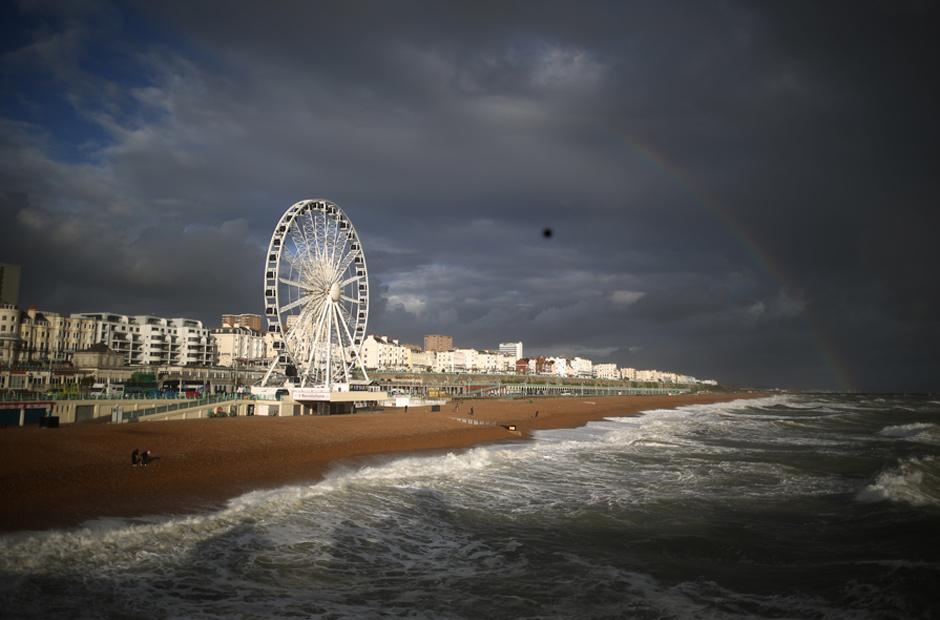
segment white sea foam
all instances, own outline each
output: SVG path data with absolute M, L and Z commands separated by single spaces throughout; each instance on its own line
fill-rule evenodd
M 880 473 L 875 481 L 867 486 L 858 493 L 857 499 L 866 502 L 889 501 L 908 504 L 916 507 L 927 506 L 940 506 L 940 465 L 932 455 L 916 457 L 898 460 L 898 467 Z
M 940 443 L 940 427 L 931 423 L 918 422 L 906 424 L 886 426 L 877 434 L 884 437 L 896 438 L 923 443 L 937 444 Z

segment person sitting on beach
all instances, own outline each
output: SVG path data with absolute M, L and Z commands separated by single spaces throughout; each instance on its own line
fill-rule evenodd
M 135 448 L 132 452 L 131 457 L 131 462 L 133 467 L 138 467 L 140 460 L 140 454 L 139 449 Z
M 141 457 L 141 465 L 146 467 L 147 466 L 148 466 L 151 459 L 151 454 L 150 450 L 145 450 Z

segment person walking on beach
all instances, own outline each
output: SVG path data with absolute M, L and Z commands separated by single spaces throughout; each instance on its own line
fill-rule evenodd
M 141 465 L 145 467 L 148 466 L 151 459 L 151 454 L 150 450 L 145 450 L 141 457 Z
M 538 418 L 539 414 L 539 412 L 537 409 L 534 414 L 534 418 Z
M 473 416 L 474 414 L 474 409 L 475 408 L 471 407 L 469 413 L 470 416 Z
M 139 449 L 135 448 L 132 452 L 131 457 L 131 462 L 133 467 L 138 467 L 140 460 L 140 453 Z

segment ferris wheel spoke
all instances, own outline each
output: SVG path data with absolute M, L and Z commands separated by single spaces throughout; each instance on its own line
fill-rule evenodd
M 322 300 L 317 300 L 312 304 L 305 307 L 297 317 L 293 324 L 287 331 L 284 338 L 285 343 L 290 347 L 292 342 L 297 344 L 294 346 L 302 347 L 307 346 L 303 334 L 305 327 L 310 321 L 311 317 L 317 316 L 322 306 Z
M 348 381 L 348 376 L 345 371 L 346 357 L 345 347 L 343 346 L 340 328 L 340 318 L 337 316 L 335 304 L 330 304 L 331 320 L 331 328 L 329 336 L 331 343 L 332 341 L 332 330 L 335 329 L 337 336 L 337 343 L 339 346 L 339 353 L 342 360 L 342 364 L 347 381 Z
M 285 312 L 290 310 L 296 307 L 307 303 L 312 300 L 314 296 L 310 294 L 301 297 L 296 300 L 285 305 L 280 308 L 280 312 Z
M 316 290 L 309 285 L 295 280 L 291 280 L 286 278 L 277 278 L 281 283 L 297 287 L 306 290 L 311 291 Z
M 341 295 L 340 298 L 345 301 L 355 304 L 361 303 L 359 302 L 360 301 L 345 295 Z
M 320 303 L 319 308 L 316 312 L 317 319 L 315 328 L 311 338 L 300 335 L 300 341 L 297 348 L 299 356 L 307 360 L 305 367 L 299 370 L 302 372 L 301 384 L 304 385 L 311 374 L 316 374 L 317 351 L 320 339 L 319 335 L 322 328 L 326 307 L 326 303 Z M 314 316 L 312 312 L 310 316 Z
M 362 279 L 362 276 L 358 275 L 355 275 L 339 283 L 340 288 L 343 288 L 348 285 L 352 283 Z
M 304 261 L 304 259 L 296 253 L 285 252 L 283 256 L 291 267 L 293 271 L 295 271 L 302 277 L 306 275 L 305 273 L 308 269 L 308 263 Z
M 321 332 L 324 318 L 329 304 L 323 303 L 318 315 L 317 326 L 312 341 L 308 342 L 309 350 L 307 357 L 307 363 L 302 380 L 302 385 L 305 384 L 307 379 L 311 373 L 315 374 L 316 362 L 316 355 L 320 340 L 319 335 Z
M 309 255 L 309 243 L 302 225 L 298 227 L 290 227 L 289 236 L 293 243 L 297 259 L 301 261 L 307 260 L 304 255 Z M 295 260 L 291 260 L 291 263 L 296 265 Z
M 340 273 L 339 266 L 346 252 L 346 240 L 343 235 L 340 235 L 340 230 L 339 223 L 336 221 L 333 231 L 333 241 L 332 239 L 333 252 L 331 255 L 331 265 L 334 269 L 336 273 Z
M 340 261 L 336 268 L 338 274 L 343 274 L 352 264 L 354 260 L 357 255 L 357 252 L 353 250 L 348 251 L 344 250 L 346 252 Z
M 304 225 L 305 226 L 304 230 L 310 240 L 312 250 L 310 253 L 311 258 L 319 261 L 321 258 L 321 251 L 318 232 L 317 222 L 318 218 L 311 213 L 308 213 Z

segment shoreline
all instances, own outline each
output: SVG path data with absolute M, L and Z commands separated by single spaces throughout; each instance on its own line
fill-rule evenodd
M 95 518 L 130 518 L 154 515 L 178 516 L 216 510 L 227 501 L 247 492 L 321 481 L 331 466 L 363 457 L 394 456 L 466 448 L 503 441 L 529 439 L 533 430 L 575 428 L 603 418 L 635 415 L 649 410 L 763 397 L 762 392 L 665 396 L 625 396 L 545 398 L 510 400 L 477 399 L 449 403 L 433 414 L 428 406 L 342 416 L 248 417 L 150 422 L 116 425 L 78 424 L 55 429 L 21 428 L 0 430 L 0 495 L 5 501 L 0 513 L 0 534 L 74 527 Z M 148 467 L 131 467 L 130 454 L 133 449 L 151 450 L 155 458 Z M 456 418 L 478 421 L 478 425 L 470 425 Z M 514 433 L 500 425 L 517 425 Z

